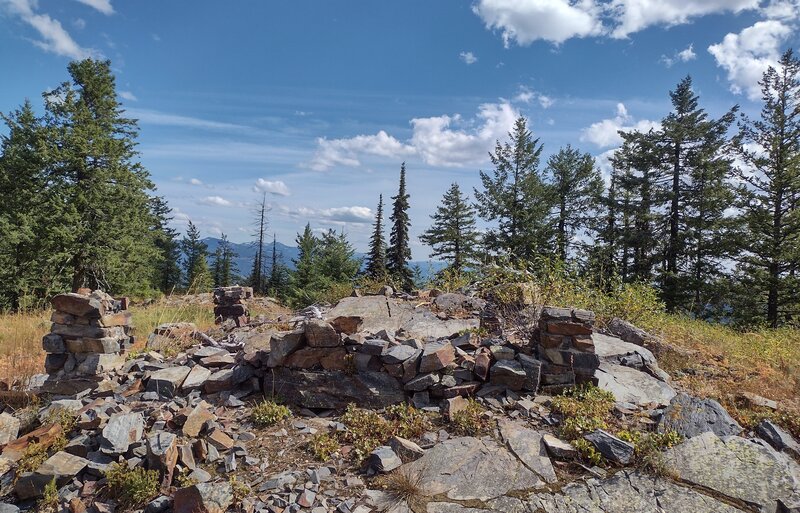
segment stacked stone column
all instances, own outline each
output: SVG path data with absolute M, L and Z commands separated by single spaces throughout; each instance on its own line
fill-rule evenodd
M 99 290 L 94 291 L 84 290 L 79 293 L 60 294 L 52 299 L 54 311 L 51 316 L 51 332 L 43 338 L 43 348 L 47 353 L 45 364 L 46 371 L 52 380 L 94 377 L 122 367 L 125 359 L 123 353 L 133 344 L 133 338 L 130 333 L 131 327 L 131 314 L 127 310 L 127 299 L 117 300 Z
M 592 334 L 595 317 L 593 312 L 585 310 L 564 308 L 544 307 L 539 322 L 537 353 L 542 362 L 541 382 L 543 386 L 567 386 L 590 381 L 599 365 L 599 359 L 596 354 Z
M 234 321 L 237 327 L 245 325 L 249 322 L 249 311 L 245 300 L 253 298 L 253 291 L 252 287 L 233 286 L 229 287 L 218 287 L 213 290 L 215 322 L 219 324 L 229 319 Z

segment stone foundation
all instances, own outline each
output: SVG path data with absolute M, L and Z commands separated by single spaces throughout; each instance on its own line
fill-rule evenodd
M 215 323 L 220 324 L 228 320 L 232 320 L 238 327 L 246 325 L 249 321 L 249 312 L 246 301 L 253 298 L 253 291 L 252 287 L 233 286 L 229 287 L 218 287 L 213 290 L 214 309 Z
M 43 337 L 42 345 L 46 353 L 45 368 L 50 382 L 63 382 L 73 379 L 90 381 L 107 372 L 121 368 L 125 361 L 124 353 L 133 343 L 131 332 L 131 314 L 127 310 L 127 298 L 118 301 L 100 290 L 93 291 L 83 290 L 78 293 L 61 294 L 53 298 L 52 303 L 54 310 L 51 316 L 52 325 L 50 333 Z

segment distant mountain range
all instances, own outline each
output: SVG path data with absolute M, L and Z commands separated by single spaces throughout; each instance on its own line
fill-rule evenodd
M 256 255 L 256 247 L 248 243 L 235 243 L 231 242 L 230 245 L 237 256 L 234 260 L 239 274 L 243 276 L 248 276 L 251 272 L 254 259 Z M 284 264 L 291 269 L 294 269 L 294 260 L 298 258 L 299 254 L 299 248 L 276 242 L 277 251 Z M 444 262 L 434 261 L 410 261 L 411 266 L 417 265 L 421 270 L 423 278 L 427 278 L 447 266 Z M 222 240 L 212 237 L 208 237 L 202 240 L 208 247 L 209 255 L 213 255 Z M 271 260 L 272 252 L 272 241 L 270 241 L 264 246 L 268 265 Z M 361 253 L 356 253 L 355 257 L 362 258 L 366 255 Z

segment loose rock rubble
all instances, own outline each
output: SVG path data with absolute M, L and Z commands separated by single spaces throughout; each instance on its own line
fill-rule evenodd
M 60 296 L 54 302 L 54 334 L 65 342 L 62 353 L 53 334 L 45 346 L 71 357 L 67 341 L 90 339 L 88 329 L 113 329 L 119 345 L 107 346 L 120 363 L 92 368 L 91 384 L 54 393 L 35 411 L 36 423 L 22 422 L 22 412 L 0 412 L 0 513 L 32 510 L 51 482 L 56 484 L 60 511 L 105 513 L 129 508 L 106 484 L 111 468 L 146 469 L 156 475 L 155 490 L 145 503 L 131 506 L 146 513 L 244 511 L 248 513 L 368 513 L 374 511 L 445 513 L 506 512 L 534 513 L 797 512 L 800 502 L 800 446 L 787 431 L 767 420 L 747 434 L 717 402 L 677 393 L 649 350 L 642 346 L 650 337 L 634 326 L 616 322 L 614 330 L 628 340 L 597 331 L 591 311 L 545 306 L 526 337 L 506 336 L 492 303 L 455 293 L 410 297 L 386 289 L 380 295 L 345 298 L 330 309 L 322 308 L 290 319 L 290 329 L 263 322 L 248 324 L 244 301 L 253 293 L 242 287 L 215 290 L 215 315 L 234 319 L 209 335 L 188 324 L 161 325 L 148 339 L 149 352 L 125 355 L 130 339 L 130 317 L 120 303 L 99 292 Z M 564 418 L 551 412 L 552 395 L 582 382 L 592 382 L 615 396 L 614 413 L 625 426 L 642 426 L 651 433 L 677 431 L 684 440 L 662 454 L 672 471 L 656 475 L 628 466 L 635 461 L 635 444 L 605 429 L 591 429 L 573 443 L 557 437 Z M 319 462 L 308 444 L 350 430 L 337 416 L 351 403 L 377 411 L 407 402 L 439 419 L 421 436 L 394 435 L 380 442 L 359 462 L 351 445 L 340 446 Z M 266 396 L 276 396 L 292 407 L 293 417 L 255 424 L 250 411 Z M 483 407 L 479 417 L 489 428 L 474 436 L 459 435 L 454 421 L 474 407 L 473 399 Z M 587 444 L 605 458 L 605 468 L 584 464 L 578 442 Z M 75 369 L 48 365 L 49 383 L 74 376 Z M 216 308 L 239 305 L 228 317 Z M 176 350 L 173 337 L 190 340 Z

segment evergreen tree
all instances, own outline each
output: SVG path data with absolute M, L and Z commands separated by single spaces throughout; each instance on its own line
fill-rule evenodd
M 760 312 L 771 326 L 775 326 L 797 315 L 800 305 L 800 197 L 800 60 L 789 50 L 782 55 L 778 67 L 769 67 L 761 81 L 763 105 L 759 120 L 745 120 L 739 140 L 738 155 L 743 164 L 738 173 L 744 184 L 739 190 L 741 198 L 742 219 L 747 229 L 740 250 L 739 274 L 742 282 L 742 303 Z M 740 308 L 736 314 L 745 318 L 749 313 Z
M 420 240 L 432 248 L 431 257 L 442 257 L 454 271 L 459 272 L 475 264 L 480 254 L 480 236 L 476 229 L 475 211 L 462 194 L 458 184 L 454 182 L 444 195 L 441 203 L 437 208 L 435 213 L 430 216 L 435 223 L 420 236 Z
M 234 278 L 234 274 L 239 272 L 233 259 L 237 256 L 231 244 L 228 240 L 226 235 L 223 233 L 215 250 L 212 268 L 213 283 L 214 287 L 222 287 L 232 285 Z
M 181 285 L 180 255 L 181 251 L 177 231 L 167 224 L 173 219 L 170 215 L 172 211 L 162 196 L 151 197 L 150 208 L 153 220 L 152 232 L 155 245 L 158 251 L 158 259 L 154 262 L 155 266 L 153 282 L 156 288 L 164 293 L 169 293 Z
M 141 292 L 151 288 L 152 262 L 159 254 L 148 231 L 152 224 L 148 194 L 154 187 L 147 172 L 136 159 L 135 142 L 138 132 L 136 121 L 126 118 L 117 97 L 110 62 L 86 59 L 69 63 L 68 70 L 72 80 L 45 94 L 48 155 L 52 157 L 49 173 L 53 180 L 65 186 L 63 201 L 66 207 L 63 217 L 69 234 L 63 248 L 69 255 L 67 264 L 71 272 L 71 286 L 74 291 L 81 287 L 104 288 L 113 293 L 122 291 Z
M 379 197 L 379 202 L 373 227 L 373 233 L 370 239 L 370 242 L 365 273 L 367 277 L 378 280 L 385 279 L 386 275 L 386 246 L 383 231 L 383 204 L 382 193 Z
M 269 278 L 267 282 L 267 294 L 273 297 L 280 298 L 284 298 L 287 291 L 289 280 L 289 269 L 283 264 L 282 257 L 277 250 L 277 243 L 275 233 L 273 237 L 271 262 Z
M 392 197 L 393 203 L 392 212 L 390 218 L 392 225 L 386 263 L 387 270 L 391 276 L 403 290 L 411 291 L 413 285 L 413 275 L 408 263 L 411 257 L 411 250 L 409 244 L 409 238 L 410 220 L 408 214 L 410 196 L 406 191 L 406 174 L 405 163 L 402 163 L 401 168 L 398 194 Z
M 601 196 L 599 205 L 603 215 L 598 217 L 596 228 L 596 241 L 589 250 L 588 272 L 598 285 L 609 285 L 612 279 L 622 274 L 622 267 L 619 262 L 620 256 L 620 205 L 617 193 L 618 183 L 618 170 L 612 167 L 609 187 L 607 193 Z
M 475 189 L 476 207 L 479 215 L 487 221 L 497 221 L 498 226 L 487 234 L 486 243 L 492 250 L 506 253 L 515 260 L 531 260 L 536 255 L 548 251 L 551 246 L 552 232 L 548 218 L 552 204 L 548 188 L 543 181 L 538 170 L 542 146 L 527 128 L 527 120 L 520 116 L 509 136 L 511 143 L 502 144 L 498 141 L 490 159 L 495 168 L 493 175 L 480 171 L 483 191 Z
M 361 260 L 354 258 L 355 251 L 343 232 L 338 233 L 333 230 L 329 230 L 322 235 L 319 245 L 318 263 L 316 269 L 320 276 L 328 283 L 347 283 L 352 281 L 358 273 L 361 267 Z
M 295 269 L 291 276 L 290 283 L 290 295 L 295 303 L 301 303 L 309 299 L 308 291 L 314 286 L 318 276 L 317 270 L 319 247 L 319 239 L 314 235 L 309 222 L 306 225 L 302 234 L 298 234 L 295 240 L 298 250 L 298 257 L 293 261 L 295 265 Z
M 556 240 L 557 254 L 562 261 L 566 261 L 570 242 L 577 233 L 586 233 L 595 216 L 604 187 L 602 178 L 595 166 L 594 158 L 588 153 L 582 153 L 568 145 L 550 158 L 547 167 L 556 204 L 555 208 Z
M 30 103 L 26 101 L 20 109 L 2 117 L 8 128 L 8 133 L 0 138 L 0 207 L 0 230 L 3 235 L 0 239 L 0 308 L 18 308 L 40 305 L 38 301 L 69 286 L 68 278 L 62 270 L 69 255 L 63 249 L 70 234 L 63 222 L 64 205 L 60 193 L 65 185 L 56 177 L 49 181 L 47 170 L 49 166 L 44 130 Z
M 183 264 L 185 276 L 185 285 L 188 291 L 206 291 L 212 284 L 212 277 L 208 269 L 207 256 L 207 245 L 201 240 L 199 230 L 190 220 L 189 222 L 186 234 L 181 241 L 181 249 L 184 255 L 184 259 Z
M 265 276 L 264 269 L 265 265 L 264 250 L 264 241 L 267 225 L 267 219 L 266 215 L 267 211 L 266 196 L 266 192 L 263 196 L 256 212 L 256 228 L 255 235 L 256 239 L 255 244 L 256 252 L 250 277 L 248 281 L 250 286 L 254 289 L 255 292 L 261 294 L 265 292 Z

